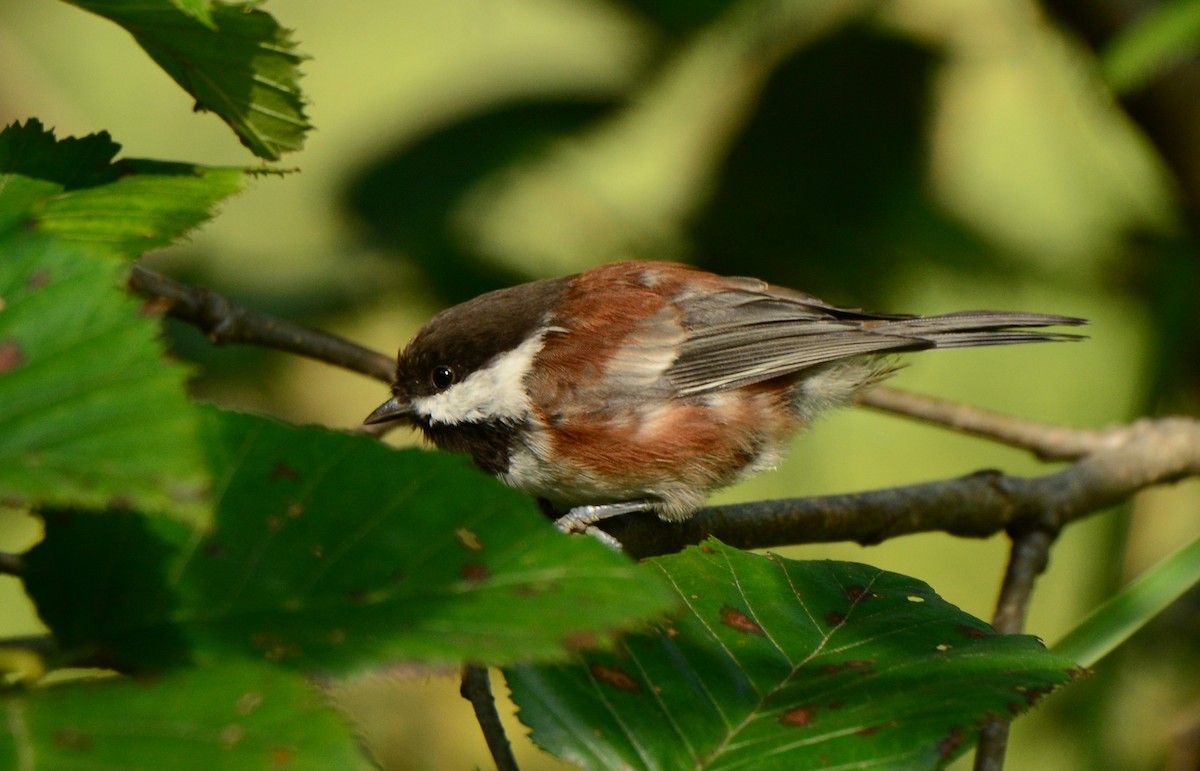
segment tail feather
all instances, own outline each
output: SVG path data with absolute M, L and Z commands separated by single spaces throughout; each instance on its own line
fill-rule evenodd
M 914 317 L 886 321 L 873 329 L 877 333 L 917 338 L 927 341 L 935 348 L 957 348 L 1037 342 L 1059 342 L 1084 340 L 1086 336 L 1068 333 L 1032 331 L 1028 328 L 1086 325 L 1086 319 L 1059 315 L 993 311 L 967 311 L 927 317 Z
M 772 316 L 764 320 L 753 320 L 696 327 L 685 339 L 676 358 L 666 372 L 677 394 L 684 396 L 737 387 L 798 373 L 827 363 L 873 355 L 942 348 L 958 348 L 1038 342 L 1078 341 L 1085 337 L 1064 332 L 1040 331 L 1040 327 L 1084 325 L 1085 319 L 1058 315 L 988 311 L 972 311 L 925 317 L 874 314 L 821 306 L 821 315 L 815 315 L 811 305 L 804 306 L 803 313 L 789 317 Z

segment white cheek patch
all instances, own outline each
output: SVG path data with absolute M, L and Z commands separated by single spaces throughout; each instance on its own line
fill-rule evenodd
M 516 348 L 503 354 L 488 365 L 472 373 L 464 380 L 439 393 L 413 400 L 412 405 L 417 414 L 428 418 L 431 423 L 456 424 L 494 420 L 521 421 L 527 417 L 531 408 L 524 381 L 529 372 L 534 358 L 542 347 L 542 335 L 535 335 Z

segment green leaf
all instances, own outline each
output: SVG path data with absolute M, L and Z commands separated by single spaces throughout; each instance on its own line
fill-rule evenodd
M 172 588 L 178 576 L 172 572 L 181 554 L 194 544 L 193 531 L 173 520 L 127 512 L 110 512 L 103 516 L 84 511 L 43 511 L 47 538 L 26 554 L 25 586 L 44 623 L 53 631 L 64 666 L 100 666 L 120 671 L 143 672 L 190 664 L 188 641 L 168 620 L 177 602 Z
M 1200 582 L 1200 537 L 1150 568 L 1098 608 L 1054 646 L 1054 652 L 1090 667 L 1124 642 L 1172 603 Z
M 0 699 L 5 718 L 0 734 L 0 767 L 35 771 L 55 769 L 121 769 L 125 771 L 157 771 L 164 768 L 225 769 L 352 769 L 372 767 L 358 750 L 353 733 L 302 676 L 286 670 L 243 662 L 214 668 L 179 671 L 144 680 L 108 679 L 47 687 Z
M 244 188 L 247 173 L 238 168 L 220 168 L 136 159 L 113 160 L 120 148 L 106 133 L 58 140 L 35 119 L 23 124 L 12 124 L 0 132 L 0 231 L 19 224 L 123 256 L 135 257 L 150 249 L 165 246 L 210 217 L 216 202 Z
M 215 24 L 212 17 L 209 0 L 171 0 L 172 4 L 186 14 L 202 22 L 206 27 L 215 28 Z
M 1014 716 L 1073 674 L 1071 662 L 1046 651 L 1034 637 L 997 635 L 989 626 L 944 602 L 923 582 L 864 565 L 834 562 L 804 562 L 749 554 L 713 541 L 679 554 L 650 561 L 673 583 L 687 610 L 677 619 L 647 634 L 628 635 L 615 653 L 588 653 L 569 666 L 523 666 L 507 671 L 521 720 L 533 729 L 532 738 L 547 751 L 585 768 L 927 768 L 942 764 L 964 751 L 988 715 Z
M 1120 33 L 1107 47 L 1101 57 L 1101 68 L 1106 79 L 1116 93 L 1127 94 L 1139 90 L 1146 84 L 1200 49 L 1200 0 L 1176 0 L 1171 2 L 1154 5 Z
M 476 661 L 489 664 L 559 657 L 567 647 L 592 645 L 665 610 L 673 598 L 658 576 L 589 538 L 565 538 L 546 522 L 528 499 L 466 466 L 457 458 L 417 450 L 395 451 L 368 437 L 284 425 L 259 417 L 212 411 L 206 422 L 217 520 L 211 535 L 192 534 L 176 522 L 139 518 L 47 517 L 45 540 L 27 554 L 26 586 L 41 615 L 61 641 L 80 655 L 114 659 L 126 666 L 158 666 L 241 653 L 311 669 L 349 670 L 403 658 L 441 662 Z
M 304 113 L 298 65 L 305 57 L 298 53 L 288 31 L 280 27 L 270 14 L 257 8 L 258 3 L 203 3 L 193 0 L 67 0 L 73 4 L 111 20 L 125 28 L 160 67 L 196 99 L 196 109 L 211 110 L 231 126 L 245 146 L 258 157 L 276 161 L 283 153 L 300 149 L 310 125 Z
M 6 126 L 0 134 L 0 173 L 7 184 L 0 186 L 0 208 L 7 210 L 18 208 L 7 185 L 11 180 L 9 175 L 22 176 L 53 183 L 56 190 L 70 190 L 98 185 L 113 181 L 117 176 L 117 169 L 109 163 L 121 148 L 106 132 L 86 136 L 82 138 L 69 137 L 59 140 L 36 119 L 30 119 L 23 124 L 16 122 Z
M 164 361 L 157 322 L 122 291 L 124 267 L 37 233 L 0 233 L 0 498 L 36 504 L 99 508 L 135 506 L 145 510 L 194 515 L 200 512 L 204 477 L 194 409 L 185 396 L 186 368 Z

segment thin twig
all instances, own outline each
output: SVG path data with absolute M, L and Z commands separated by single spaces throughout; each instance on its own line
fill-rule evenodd
M 867 407 L 935 424 L 942 427 L 985 438 L 1032 452 L 1041 460 L 1074 460 L 1104 447 L 1118 445 L 1122 440 L 1123 428 L 1103 432 L 1099 431 L 1075 429 L 1027 420 L 970 406 L 880 386 L 859 396 L 858 402 Z
M 468 664 L 463 667 L 460 691 L 462 697 L 471 703 L 498 771 L 520 771 L 497 711 L 487 668 L 479 665 Z
M 173 317 L 194 325 L 204 332 L 215 345 L 248 344 L 280 350 L 316 359 L 388 382 L 392 376 L 394 364 L 391 358 L 331 334 L 288 322 L 245 308 L 204 287 L 185 285 L 135 265 L 127 281 L 131 289 L 144 297 L 163 304 L 166 312 Z
M 1055 534 L 1038 529 L 1013 534 L 1009 560 L 992 622 L 993 627 L 1002 634 L 1018 634 L 1024 631 L 1030 601 L 1036 580 L 1048 565 L 1050 549 L 1055 539 Z
M 1029 605 L 1037 578 L 1046 568 L 1055 534 L 1039 529 L 1013 532 L 1010 556 L 992 623 L 997 631 L 1004 634 L 1020 634 L 1024 629 Z M 1001 771 L 1004 764 L 1010 722 L 1000 718 L 993 718 L 984 725 L 977 745 L 974 762 L 974 771 Z
M 25 570 L 25 563 L 22 556 L 5 552 L 0 552 L 0 574 L 19 576 L 23 574 Z

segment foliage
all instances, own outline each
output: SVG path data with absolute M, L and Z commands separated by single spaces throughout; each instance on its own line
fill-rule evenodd
M 716 542 L 637 565 L 588 538 L 564 538 L 522 497 L 453 459 L 415 449 L 393 450 L 364 434 L 335 432 L 197 404 L 187 395 L 188 368 L 170 359 L 161 340 L 163 306 L 138 303 L 124 288 L 131 263 L 150 250 L 178 242 L 249 182 L 250 170 L 125 157 L 107 133 L 60 139 L 32 118 L 0 132 L 0 502 L 0 516 L 29 510 L 44 520 L 45 537 L 23 556 L 22 585 L 49 631 L 48 641 L 7 641 L 57 676 L 23 681 L 16 667 L 1 687 L 0 764 L 25 769 L 94 765 L 134 768 L 354 768 L 371 761 L 317 683 L 409 661 L 432 668 L 474 663 L 504 667 L 521 715 L 541 747 L 561 758 L 593 768 L 939 766 L 964 753 L 988 718 L 1017 716 L 1081 670 L 1030 636 L 1000 636 L 919 581 L 860 564 L 798 561 L 745 553 Z M 741 75 L 745 93 L 675 118 L 680 143 L 720 147 L 707 181 L 656 204 L 676 217 L 657 231 L 615 206 L 570 236 L 594 257 L 641 256 L 694 240 L 696 262 L 750 274 L 809 250 L 827 259 L 793 260 L 779 279 L 833 286 L 853 275 L 859 297 L 877 296 L 914 251 L 933 252 L 947 266 L 1005 276 L 1011 261 L 927 195 L 921 144 L 937 52 L 879 29 L 863 2 L 714 2 L 644 2 L 637 8 L 661 35 L 641 92 L 604 97 L 555 95 L 482 105 L 395 151 L 354 183 L 348 202 L 380 245 L 420 266 L 426 284 L 455 300 L 522 276 L 502 258 L 528 244 L 485 237 L 531 169 L 636 132 L 638 104 L 666 103 L 677 84 L 673 68 L 699 48 Z M 260 6 L 199 0 L 69 1 L 121 25 L 202 110 L 214 112 L 255 156 L 271 161 L 300 148 L 309 129 L 292 37 Z M 1194 548 L 1168 591 L 1098 630 L 1084 626 L 1070 651 L 1108 650 L 1194 581 Z M 1141 77 L 1182 35 L 1143 37 L 1125 79 Z M 867 82 L 856 100 L 842 98 L 845 80 Z M 758 101 L 753 115 L 733 108 L 748 93 Z
M 1071 676 L 1075 666 L 1067 659 L 1050 657 L 1032 636 L 998 636 L 990 627 L 944 602 L 922 582 L 859 564 L 760 557 L 712 542 L 678 554 L 649 561 L 669 579 L 687 609 L 649 634 L 628 636 L 614 653 L 583 653 L 576 662 L 522 667 L 508 673 L 514 695 L 538 745 L 585 768 L 816 768 L 832 763 L 863 767 L 917 768 L 944 764 L 967 749 L 988 716 L 1016 714 Z
M 303 111 L 298 66 L 302 59 L 287 31 L 281 28 L 270 14 L 257 8 L 257 3 L 234 3 L 173 0 L 69 0 L 73 4 L 110 19 L 127 30 L 158 65 L 196 100 L 196 109 L 213 111 L 232 128 L 245 146 L 258 157 L 277 161 L 282 154 L 301 149 L 305 133 L 311 128 Z
M 89 655 L 133 669 L 222 660 L 230 654 L 268 660 L 310 671 L 347 671 L 390 660 L 499 663 L 554 656 L 568 639 L 581 645 L 639 617 L 653 616 L 670 605 L 664 589 L 646 573 L 595 543 L 559 538 L 523 496 L 483 479 L 458 460 L 416 450 L 394 451 L 364 437 L 282 425 L 261 417 L 206 410 L 202 423 L 215 519 L 203 532 L 171 521 L 127 512 L 95 516 L 46 511 L 46 538 L 27 554 L 26 586 L 68 657 Z M 113 563 L 112 543 L 120 543 L 130 558 Z

